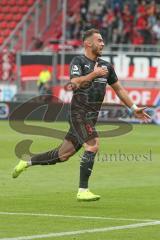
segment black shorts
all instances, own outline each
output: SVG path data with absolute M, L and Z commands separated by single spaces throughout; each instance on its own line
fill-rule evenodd
M 95 128 L 95 121 L 90 119 L 86 119 L 79 115 L 80 116 L 73 117 L 69 120 L 70 128 L 68 132 L 64 138 L 72 142 L 77 152 L 80 148 L 81 148 L 83 144 L 89 140 L 94 139 L 92 138 L 98 137 L 98 134 Z

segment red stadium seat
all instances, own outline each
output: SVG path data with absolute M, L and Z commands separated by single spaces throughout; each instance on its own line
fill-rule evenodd
M 17 14 L 18 13 L 20 8 L 17 6 L 15 6 L 11 8 L 11 12 L 15 14 Z
M 35 0 L 29 0 L 25 3 L 29 6 L 33 5 L 34 1 Z
M 0 37 L 0 46 L 2 44 L 4 39 L 2 38 L 4 37 Z
M 27 1 L 23 0 L 17 0 L 17 4 L 21 6 L 23 6 L 27 4 Z
M 5 38 L 9 36 L 11 32 L 9 29 L 7 29 L 3 31 L 3 35 Z
M 13 20 L 19 22 L 21 19 L 23 15 L 20 13 L 13 15 Z
M 0 21 L 0 28 L 2 29 L 6 29 L 8 26 L 6 21 L 2 21 L 1 23 Z
M 1 0 L 0 3 L 0 4 L 5 6 L 8 5 L 8 0 Z
M 6 14 L 5 16 L 5 20 L 8 21 L 12 21 L 13 19 L 13 15 L 11 14 Z
M 22 6 L 24 7 L 20 7 L 19 12 L 23 13 L 24 14 L 28 11 L 28 7 L 26 6 Z
M 2 13 L 9 13 L 10 11 L 10 7 L 8 6 L 3 6 L 1 10 Z
M 0 22 L 4 20 L 4 14 L 1 13 L 0 16 Z
M 13 21 L 9 23 L 8 26 L 10 29 L 14 29 L 16 27 L 17 23 L 14 21 Z
M 10 0 L 9 3 L 10 5 L 15 6 L 17 2 L 16 0 Z

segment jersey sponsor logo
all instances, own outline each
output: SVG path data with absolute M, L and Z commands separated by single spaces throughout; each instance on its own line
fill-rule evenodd
M 107 78 L 96 78 L 94 82 L 105 83 L 107 82 Z

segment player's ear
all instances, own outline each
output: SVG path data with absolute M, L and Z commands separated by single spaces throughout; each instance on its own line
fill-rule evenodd
M 92 43 L 91 43 L 90 39 L 86 39 L 84 42 L 84 47 L 91 47 Z

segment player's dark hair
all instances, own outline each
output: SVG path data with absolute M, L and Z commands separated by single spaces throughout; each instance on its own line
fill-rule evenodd
M 100 31 L 97 29 L 92 28 L 92 29 L 87 30 L 83 35 L 82 40 L 84 41 L 88 38 L 92 36 L 93 36 L 94 33 L 96 33 L 100 34 Z

